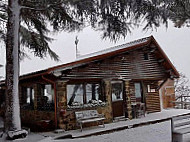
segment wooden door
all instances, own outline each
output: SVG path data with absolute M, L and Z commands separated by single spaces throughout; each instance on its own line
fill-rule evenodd
M 111 93 L 112 97 L 112 105 L 113 117 L 119 117 L 124 115 L 124 107 L 123 92 L 123 85 L 122 81 L 115 81 L 113 82 L 112 83 L 112 95 Z

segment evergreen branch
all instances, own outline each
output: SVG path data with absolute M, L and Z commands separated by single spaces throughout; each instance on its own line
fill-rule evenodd
M 46 8 L 41 8 L 40 10 L 37 6 L 37 9 L 36 7 L 22 6 L 21 5 L 21 9 L 26 9 L 38 11 L 46 11 L 50 8 L 55 6 L 59 6 L 63 4 L 63 2 L 58 2 L 60 3 L 49 4 L 44 7 Z
M 50 57 L 56 61 L 59 61 L 59 58 L 57 54 L 50 49 L 48 42 L 51 42 L 52 40 L 52 39 L 46 36 L 38 34 L 38 33 L 31 31 L 30 31 L 26 28 L 22 26 L 21 26 L 20 30 L 20 34 L 22 38 L 21 39 L 21 45 L 28 47 L 34 54 L 36 56 L 42 58 L 46 57 L 47 53 L 51 56 Z
M 21 9 L 26 9 L 38 11 L 44 11 L 48 10 L 49 7 L 44 8 L 42 9 L 38 9 L 33 7 L 21 6 Z

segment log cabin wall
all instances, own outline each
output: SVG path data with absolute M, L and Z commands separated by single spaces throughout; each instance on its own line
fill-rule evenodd
M 134 86 L 135 80 L 137 80 L 143 85 L 144 101 L 146 104 L 146 109 L 147 113 L 156 112 L 160 111 L 160 103 L 159 92 L 155 89 L 157 91 L 153 92 L 147 92 L 147 90 L 146 86 L 152 84 L 151 86 L 154 88 L 158 88 L 158 80 L 162 80 L 168 76 L 164 68 L 158 61 L 158 60 L 154 54 L 155 53 L 150 51 L 153 50 L 149 47 L 141 47 L 141 48 L 128 52 L 120 54 L 116 56 L 107 58 L 106 59 L 92 62 L 79 67 L 74 68 L 66 71 L 63 71 L 62 79 L 68 79 L 70 80 L 75 79 L 77 82 L 77 79 L 103 79 L 107 78 L 114 79 L 131 79 L 130 83 L 131 103 L 136 102 L 135 91 Z
M 166 74 L 164 69 L 154 56 L 154 53 L 151 53 L 149 47 L 145 52 L 142 47 L 141 49 L 125 53 L 112 57 L 107 58 L 103 60 L 95 61 L 85 65 L 68 70 L 64 71 L 63 70 L 63 74 L 62 78 L 66 79 L 97 78 L 102 78 L 100 79 L 107 78 L 112 78 L 112 79 L 121 77 L 127 79 L 156 79 L 154 78 L 160 79 L 166 77 Z M 146 53 L 148 54 L 148 58 L 146 61 L 144 55 Z
M 158 81 L 150 80 L 143 81 L 137 80 L 134 80 L 130 81 L 130 87 L 131 97 L 131 101 L 132 103 L 136 103 L 137 101 L 136 102 L 135 91 L 135 85 L 133 84 L 138 83 L 140 83 L 142 88 L 142 92 L 144 97 L 144 102 L 146 105 L 146 111 L 147 113 L 158 112 L 161 110 L 160 107 L 160 102 L 159 91 L 157 90 L 158 86 Z M 148 90 L 147 85 L 150 85 L 152 90 L 153 89 L 156 91 L 148 92 Z
M 173 101 L 175 101 L 175 91 L 174 84 L 174 80 L 168 79 L 160 89 L 160 93 L 162 101 L 162 105 L 163 109 L 171 108 L 175 107 L 175 103 L 170 103 Z
M 147 84 L 153 84 L 153 82 L 157 89 L 158 87 L 158 80 L 162 80 L 168 76 L 164 68 L 158 61 L 158 60 L 154 54 L 154 52 L 151 52 L 151 48 L 149 47 L 144 47 L 128 52 L 112 57 L 107 58 L 103 60 L 95 61 L 91 63 L 84 65 L 83 66 L 74 68 L 68 71 L 64 72 L 62 78 L 67 79 L 83 79 L 87 78 L 96 79 L 102 79 L 107 78 L 116 79 L 120 78 L 127 79 L 131 79 L 130 83 L 131 101 L 132 103 L 136 101 L 136 99 L 134 93 L 135 92 L 134 87 L 134 81 L 132 80 L 139 80 L 140 82 L 144 80 L 144 90 L 148 90 L 145 88 Z M 145 98 L 146 108 L 148 113 L 160 111 L 160 102 L 159 93 L 156 89 L 156 92 L 144 92 L 145 94 Z M 149 57 L 145 57 L 145 54 L 147 56 Z
M 160 103 L 160 99 L 158 87 L 158 81 L 145 81 L 143 82 L 145 87 L 146 87 L 145 91 L 146 105 L 146 112 L 149 113 L 157 112 L 161 111 Z M 150 85 L 150 89 L 149 92 L 147 86 Z

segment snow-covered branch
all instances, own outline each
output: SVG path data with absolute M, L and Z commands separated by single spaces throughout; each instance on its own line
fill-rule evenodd
M 40 8 L 25 6 L 21 6 L 21 9 L 26 9 L 38 11 L 45 11 L 52 7 L 61 5 L 64 3 L 62 1 L 57 3 L 47 4 L 44 8 Z

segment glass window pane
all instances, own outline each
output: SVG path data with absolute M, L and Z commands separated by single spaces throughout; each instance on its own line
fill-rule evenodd
M 45 85 L 44 92 L 44 96 L 47 96 L 48 97 L 48 101 L 49 103 L 53 102 L 54 91 L 53 90 L 52 85 L 48 84 L 50 85 Z
M 84 92 L 83 89 L 83 85 L 81 84 L 77 84 L 75 85 L 67 85 L 67 104 L 70 105 L 78 105 L 83 104 L 83 96 Z
M 92 83 L 94 84 L 86 84 L 86 97 L 87 103 L 92 102 L 90 101 L 94 100 L 98 101 L 99 100 L 100 90 L 100 85 L 98 84 Z
M 31 88 L 27 88 L 27 103 L 31 104 L 30 103 L 30 98 Z
M 135 94 L 136 98 L 141 98 L 141 88 L 140 83 L 135 83 Z
M 112 101 L 123 100 L 123 92 L 122 89 L 123 91 L 122 87 L 122 83 L 113 83 L 112 86 Z
M 32 87 L 32 99 L 34 102 L 34 89 Z

